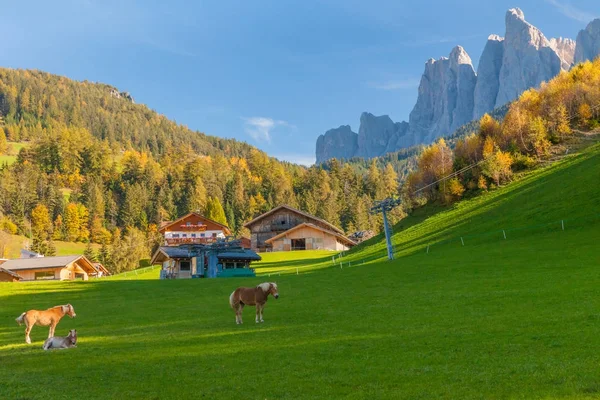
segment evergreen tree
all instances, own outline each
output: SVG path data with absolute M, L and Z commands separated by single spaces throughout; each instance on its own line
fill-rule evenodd
M 45 256 L 56 256 L 57 252 L 57 250 L 54 241 L 50 238 L 47 243 Z
M 83 254 L 88 260 L 95 262 L 98 260 L 97 254 L 93 247 L 91 242 L 89 241 L 88 241 Z
M 208 218 L 223 225 L 227 226 L 227 219 L 223 208 L 218 198 L 216 197 L 209 197 L 207 203 L 205 213 L 204 215 Z

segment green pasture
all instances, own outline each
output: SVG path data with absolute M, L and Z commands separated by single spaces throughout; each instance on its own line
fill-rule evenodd
M 170 280 L 140 279 L 122 276 L 76 283 L 44 282 L 0 285 L 0 398 L 15 399 L 199 399 L 583 399 L 598 399 L 600 390 L 600 217 L 600 146 L 595 146 L 503 187 L 448 208 L 433 206 L 421 209 L 394 227 L 395 262 L 382 261 L 384 247 L 379 237 L 342 256 L 343 267 L 330 265 L 330 252 L 263 253 L 263 260 L 255 265 L 259 278 Z M 71 328 L 77 328 L 80 340 L 76 349 L 46 352 L 40 349 L 48 329 L 35 326 L 32 333 L 33 345 L 25 345 L 23 331 L 13 320 L 28 308 L 44 308 L 69 302 L 75 306 L 78 318 L 62 320 L 56 334 L 65 335 Z M 254 285 L 266 280 L 279 283 L 280 300 L 270 298 L 264 311 L 265 324 L 254 324 L 254 309 L 244 310 L 245 324 L 237 326 L 227 298 L 238 285 Z M 306 273 L 294 274 L 296 266 L 315 266 Z
M 10 165 L 16 161 L 20 150 L 24 147 L 30 146 L 30 143 L 20 142 L 8 142 L 9 147 L 9 151 L 5 154 L 0 155 L 0 166 L 5 164 Z

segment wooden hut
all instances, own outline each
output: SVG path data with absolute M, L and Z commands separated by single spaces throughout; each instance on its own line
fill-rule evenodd
M 339 228 L 324 220 L 286 205 L 281 205 L 257 217 L 244 225 L 251 231 L 251 248 L 256 251 L 282 251 L 312 249 L 345 250 L 357 244 L 344 236 L 344 232 Z
M 70 255 L 72 256 L 40 257 L 8 260 L 2 264 L 2 268 L 18 274 L 26 281 L 35 280 L 73 280 L 77 279 L 88 280 L 90 275 L 96 272 L 91 262 L 85 256 L 79 255 Z

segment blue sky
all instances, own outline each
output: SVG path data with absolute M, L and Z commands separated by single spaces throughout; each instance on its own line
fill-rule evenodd
M 449 1 L 431 0 L 425 2 L 336 0 L 322 1 L 150 1 L 134 0 L 3 1 L 0 22 L 0 66 L 39 69 L 77 79 L 108 83 L 132 94 L 136 100 L 180 123 L 209 134 L 246 141 L 281 159 L 307 164 L 313 162 L 316 137 L 331 128 L 348 123 L 357 132 L 360 113 L 388 114 L 395 121 L 406 120 L 416 100 L 418 84 L 426 59 L 446 56 L 456 44 L 462 45 L 470 55 L 475 67 L 489 33 L 504 34 L 504 14 L 510 7 L 521 7 L 527 20 L 542 30 L 547 37 L 575 37 L 600 10 L 598 0 Z

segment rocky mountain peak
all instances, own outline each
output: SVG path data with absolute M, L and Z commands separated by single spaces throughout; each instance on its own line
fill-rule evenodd
M 449 57 L 449 60 L 455 64 L 465 64 L 472 65 L 472 62 L 470 57 L 462 46 L 457 46 L 452 49 L 452 50 Z
M 588 60 L 594 60 L 600 53 L 600 19 L 595 19 L 587 25 L 585 29 L 579 32 L 576 42 L 576 48 L 574 58 L 574 63 L 579 63 Z
M 493 34 L 489 36 L 475 74 L 471 59 L 465 49 L 460 46 L 454 47 L 448 57 L 427 60 L 418 90 L 417 101 L 410 114 L 409 122 L 395 123 L 387 116 L 378 117 L 368 113 L 362 113 L 359 134 L 351 131 L 349 126 L 331 130 L 319 137 L 317 144 L 317 163 L 332 157 L 348 158 L 352 148 L 357 149 L 351 156 L 373 157 L 421 143 L 428 144 L 440 137 L 453 133 L 460 126 L 512 101 L 527 89 L 537 87 L 543 82 L 551 79 L 563 70 L 568 70 L 575 63 L 593 59 L 600 55 L 600 19 L 593 20 L 577 37 L 577 42 L 567 38 L 547 39 L 541 31 L 526 21 L 523 11 L 518 8 L 507 10 L 505 18 L 506 30 L 504 37 Z
M 576 46 L 576 42 L 572 39 L 559 37 L 550 39 L 549 44 L 552 49 L 557 53 L 561 60 L 561 68 L 566 71 L 570 69 L 573 64 Z

